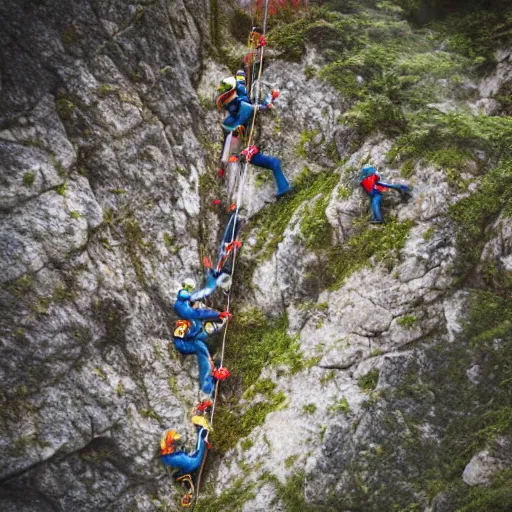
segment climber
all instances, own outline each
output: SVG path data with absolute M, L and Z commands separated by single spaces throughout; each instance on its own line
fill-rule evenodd
M 247 130 L 256 110 L 263 112 L 273 107 L 273 101 L 280 95 L 276 89 L 267 94 L 263 102 L 257 105 L 252 105 L 242 80 L 237 81 L 238 77 L 242 78 L 242 74 L 237 71 L 237 78 L 229 77 L 223 80 L 218 89 L 217 105 L 228 113 L 222 124 L 225 135 L 225 145 L 229 144 L 230 151 L 237 156 L 243 156 L 254 165 L 267 169 L 272 170 L 277 188 L 276 197 L 280 197 L 290 192 L 291 188 L 282 171 L 280 159 L 263 154 L 255 146 L 251 146 L 242 152 L 239 151 L 239 138 Z M 226 156 L 226 149 L 222 154 Z
M 246 87 L 246 75 L 244 70 L 241 69 L 236 72 L 235 77 L 237 83 L 236 88 L 236 92 L 239 99 L 246 102 L 251 103 Z
M 169 430 L 164 433 L 160 442 L 161 450 L 160 455 L 161 459 L 165 466 L 169 466 L 178 470 L 176 476 L 179 477 L 185 474 L 192 473 L 197 470 L 201 463 L 206 447 L 206 438 L 211 427 L 204 416 L 192 416 L 192 422 L 197 426 L 197 441 L 195 451 L 191 454 L 187 454 L 181 450 L 177 450 L 177 443 L 182 437 L 174 430 Z
M 180 442 L 181 436 L 174 430 L 168 430 L 162 435 L 160 443 L 160 457 L 164 465 L 178 471 L 174 474 L 176 481 L 183 485 L 186 491 L 185 495 L 182 499 L 182 505 L 187 508 L 191 505 L 195 492 L 194 483 L 191 475 L 200 468 L 208 445 L 207 437 L 211 427 L 205 417 L 197 415 L 192 417 L 192 423 L 196 424 L 197 432 L 197 439 L 195 451 L 190 454 L 176 448 Z
M 400 192 L 405 198 L 412 190 L 410 186 L 399 184 L 389 184 L 380 181 L 380 177 L 375 167 L 367 164 L 362 168 L 359 180 L 360 184 L 369 195 L 371 199 L 372 216 L 371 221 L 373 223 L 379 224 L 383 223 L 380 207 L 382 197 L 382 193 L 388 189 L 394 189 Z
M 206 341 L 209 335 L 219 331 L 224 327 L 228 319 L 233 318 L 229 312 L 222 312 L 206 307 L 198 300 L 204 296 L 203 289 L 194 294 L 190 293 L 197 287 L 193 279 L 186 279 L 178 292 L 176 301 L 174 305 L 174 310 L 180 319 L 176 323 L 173 339 L 174 345 L 178 351 L 185 355 L 196 354 L 198 363 L 200 384 L 201 390 L 209 396 L 213 393 L 215 380 L 222 380 L 230 375 L 225 368 L 215 368 Z

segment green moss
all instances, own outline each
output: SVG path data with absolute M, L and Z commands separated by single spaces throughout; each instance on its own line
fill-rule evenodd
M 35 179 L 36 175 L 34 171 L 28 171 L 30 172 L 25 172 L 23 176 L 23 185 L 28 188 L 29 187 L 33 186 L 34 182 L 35 184 Z
M 60 97 L 56 102 L 56 109 L 58 114 L 61 119 L 66 120 L 71 119 L 75 111 L 75 106 L 68 98 Z
M 218 497 L 213 497 L 209 496 L 207 499 L 199 500 L 194 509 L 197 512 L 224 512 L 229 511 L 236 512 L 240 512 L 244 504 L 256 497 L 255 483 L 249 482 L 244 478 L 239 478 L 234 481 L 232 485 Z
M 311 403 L 303 406 L 303 413 L 309 415 L 309 414 L 313 414 L 316 412 L 317 408 L 316 404 L 312 403 Z
M 407 160 L 402 164 L 400 172 L 402 177 L 406 178 L 410 178 L 413 174 L 415 170 L 415 163 L 414 159 L 410 159 L 408 160 Z
M 82 216 L 78 211 L 72 210 L 74 211 L 70 211 L 70 215 L 73 219 L 77 220 L 81 218 Z
M 29 138 L 22 141 L 23 146 L 36 148 L 42 150 L 46 150 L 45 144 L 42 140 L 38 139 L 31 139 Z
M 301 133 L 301 139 L 298 146 L 297 151 L 298 155 L 302 158 L 306 159 L 308 157 L 307 150 L 309 146 L 313 141 L 313 140 L 320 132 L 320 130 L 308 130 L 310 131 L 305 131 Z
M 330 196 L 322 196 L 316 200 L 313 206 L 306 205 L 300 227 L 300 232 L 304 238 L 306 247 L 310 249 L 314 249 L 322 245 L 331 245 L 332 233 L 332 228 L 328 220 L 325 212 L 329 202 Z
M 160 423 L 164 423 L 160 415 L 153 409 L 140 409 L 139 412 L 141 416 L 145 418 L 149 418 L 155 420 Z
M 127 190 L 125 189 L 119 188 L 115 188 L 113 189 L 109 189 L 109 192 L 115 195 L 123 195 L 127 193 Z
M 512 160 L 504 160 L 500 165 L 487 173 L 482 180 L 477 190 L 450 207 L 450 216 L 456 223 L 457 240 L 460 269 L 465 276 L 479 262 L 482 250 L 490 234 L 486 227 L 494 221 L 503 210 L 512 212 L 512 184 L 510 179 L 512 166 Z
M 221 451 L 227 450 L 235 445 L 239 439 L 248 436 L 253 429 L 264 422 L 267 414 L 285 406 L 285 395 L 281 392 L 276 392 L 276 384 L 269 379 L 257 380 L 265 365 L 287 365 L 292 373 L 304 369 L 306 364 L 298 348 L 298 340 L 287 335 L 288 322 L 286 317 L 275 319 L 266 319 L 260 312 L 253 310 L 238 314 L 235 309 L 233 320 L 230 324 L 230 342 L 227 346 L 225 357 L 233 378 L 242 384 L 242 389 L 247 389 L 244 398 L 250 400 L 258 394 L 262 399 L 256 406 L 245 409 L 234 401 L 218 406 L 216 414 L 216 427 L 212 438 L 217 449 Z
M 328 372 L 324 373 L 324 374 L 320 379 L 320 383 L 323 387 L 324 386 L 329 382 L 333 381 L 335 379 L 336 373 L 334 370 L 329 370 Z
M 305 487 L 306 477 L 304 471 L 299 471 L 290 476 L 284 484 L 282 484 L 274 477 L 269 477 L 269 480 L 273 483 L 276 488 L 276 493 L 284 505 L 286 512 L 309 512 L 318 511 L 318 506 L 307 503 L 305 496 Z
M 241 447 L 242 451 L 246 451 L 248 450 L 254 445 L 254 441 L 253 441 L 250 439 L 246 439 L 241 442 Z
M 466 492 L 465 503 L 457 512 L 482 512 L 486 511 L 499 512 L 507 512 L 512 510 L 512 470 L 502 470 L 492 476 L 490 488 L 486 486 L 473 488 Z
M 77 298 L 76 283 L 76 277 L 67 278 L 65 284 L 58 284 L 55 289 L 49 301 L 56 303 L 61 303 L 69 301 L 73 301 Z
M 67 188 L 67 184 L 65 181 L 64 183 L 56 187 L 55 189 L 58 194 L 62 196 L 65 196 Z
M 107 382 L 108 380 L 108 378 L 101 368 L 97 367 L 94 369 L 94 373 L 104 381 Z
M 169 377 L 168 382 L 171 393 L 176 397 L 179 391 L 179 390 L 176 379 L 175 377 Z
M 444 113 L 437 111 L 425 110 L 415 115 L 410 132 L 399 139 L 389 154 L 392 160 L 402 160 L 410 158 L 422 159 L 439 167 L 463 168 L 469 160 L 474 160 L 473 151 L 476 149 L 505 155 L 509 154 L 512 141 L 512 120 L 505 118 L 486 116 L 476 116 L 458 112 Z
M 142 26 L 145 16 L 145 11 L 144 7 L 140 6 L 138 6 L 136 11 L 132 20 L 132 24 L 137 27 L 138 27 Z
M 138 281 L 142 286 L 146 286 L 146 279 L 142 262 L 141 255 L 146 256 L 149 254 L 152 248 L 152 244 L 144 239 L 143 231 L 137 219 L 133 216 L 129 216 L 123 220 L 123 225 L 126 242 L 126 248 L 136 275 Z
M 36 302 L 31 305 L 31 309 L 36 313 L 42 315 L 43 315 L 47 314 L 48 310 L 49 307 L 52 301 L 51 297 L 41 297 Z
M 230 32 L 237 40 L 243 44 L 247 44 L 248 35 L 252 29 L 252 20 L 250 15 L 245 11 L 241 9 L 236 8 L 231 18 L 230 23 Z
M 381 94 L 373 94 L 364 100 L 355 104 L 350 111 L 343 115 L 343 121 L 355 129 L 361 138 L 366 137 L 375 132 L 381 131 L 389 136 L 395 136 L 399 135 L 405 131 L 407 127 L 407 121 L 402 109 L 386 96 Z
M 438 40 L 442 40 L 448 50 L 465 56 L 477 64 L 494 61 L 493 52 L 503 44 L 510 36 L 510 21 L 512 14 L 510 3 L 496 1 L 491 8 L 483 9 L 479 1 L 468 3 L 462 11 L 455 14 L 453 12 L 448 16 L 432 25 L 434 29 L 438 34 Z
M 291 375 L 306 368 L 306 362 L 301 352 L 297 336 L 291 336 L 287 334 L 288 320 L 285 315 L 276 319 L 266 318 L 259 310 L 249 310 L 244 312 L 234 312 L 234 318 L 230 325 L 230 333 L 232 342 L 228 345 L 226 352 L 226 360 L 230 360 L 230 369 L 232 373 L 242 379 L 245 388 L 250 387 L 258 378 L 265 365 L 288 365 Z M 275 385 L 266 379 L 255 387 L 263 386 L 267 389 Z
M 259 380 L 244 393 L 243 398 L 247 400 L 251 400 L 257 395 L 255 394 L 260 394 L 269 399 L 273 397 L 274 391 L 277 386 L 271 379 L 266 378 Z
M 212 434 L 212 442 L 218 451 L 222 453 L 234 447 L 241 438 L 246 437 L 257 427 L 264 423 L 267 415 L 272 412 L 284 408 L 286 397 L 281 391 L 272 395 L 270 399 L 261 402 L 248 408 L 242 414 L 240 406 L 230 407 L 224 404 L 217 406 L 216 413 L 215 429 Z
M 379 369 L 374 369 L 367 374 L 363 376 L 358 379 L 358 385 L 364 392 L 369 393 L 373 391 L 376 387 L 378 382 L 379 374 Z
M 301 20 L 296 22 L 288 24 L 284 24 L 271 31 L 269 35 L 269 45 L 270 45 L 280 51 L 283 58 L 295 61 L 300 60 L 305 51 L 305 47 L 306 37 L 305 32 L 309 24 L 307 20 Z
M 434 227 L 432 226 L 430 226 L 425 232 L 423 236 L 423 237 L 425 241 L 428 241 L 432 239 L 436 231 Z
M 117 87 L 114 86 L 109 84 L 102 84 L 96 88 L 96 94 L 101 98 L 105 98 L 109 96 L 117 93 Z
M 49 158 L 52 164 L 55 168 L 59 177 L 63 178 L 66 177 L 67 173 L 66 169 L 62 163 L 52 154 L 51 155 L 50 153 Z
M 121 396 L 123 392 L 123 386 L 121 381 L 119 380 L 117 385 L 116 388 L 116 393 L 117 397 L 121 397 Z
M 397 320 L 397 324 L 405 328 L 406 329 L 410 329 L 415 326 L 417 322 L 417 318 L 413 315 L 406 315 L 402 317 L 401 317 Z
M 177 243 L 177 238 L 173 236 L 166 232 L 164 232 L 163 236 L 165 244 L 166 245 L 168 249 L 170 254 L 177 254 L 179 251 L 181 247 Z
M 274 253 L 278 243 L 282 240 L 284 232 L 297 208 L 305 202 L 310 200 L 319 194 L 327 194 L 331 192 L 340 178 L 338 174 L 320 173 L 314 176 L 306 167 L 303 172 L 297 178 L 293 184 L 296 190 L 294 194 L 285 197 L 279 201 L 270 205 L 255 216 L 251 226 L 258 228 L 257 237 L 257 242 L 255 248 L 259 258 L 264 259 L 269 257 Z
M 306 80 L 310 80 L 315 77 L 316 73 L 316 70 L 314 66 L 307 65 L 304 67 L 304 71 L 306 78 Z
M 370 258 L 385 263 L 390 269 L 398 259 L 400 251 L 405 244 L 412 225 L 411 221 L 398 222 L 395 218 L 376 229 L 367 227 L 362 233 L 354 235 L 345 245 L 329 248 L 327 254 L 328 258 L 327 265 L 323 270 L 324 285 L 336 290 L 351 273 L 370 264 Z
M 349 415 L 351 412 L 350 407 L 346 398 L 347 397 L 342 397 L 342 399 L 337 403 L 331 406 L 329 406 L 328 411 L 331 413 L 342 412 L 346 415 Z
M 285 468 L 286 469 L 290 469 L 295 464 L 299 457 L 298 455 L 292 455 L 286 459 L 284 464 Z

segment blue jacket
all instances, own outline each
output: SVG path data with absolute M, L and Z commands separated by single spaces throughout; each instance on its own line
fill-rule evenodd
M 182 451 L 178 451 L 174 453 L 166 455 L 161 455 L 160 457 L 164 465 L 180 470 L 177 475 L 178 476 L 189 473 L 192 473 L 198 469 L 202 461 L 206 447 L 205 441 L 202 435 L 201 429 L 198 433 L 198 437 L 195 451 L 190 455 Z
M 174 310 L 181 319 L 190 320 L 219 320 L 220 312 L 211 308 L 193 308 L 191 295 L 185 290 L 183 289 L 178 292 L 177 299 L 174 305 Z
M 178 292 L 177 299 L 174 305 L 174 310 L 180 319 L 188 320 L 192 323 L 185 338 L 186 340 L 197 339 L 204 341 L 208 338 L 208 333 L 203 328 L 203 321 L 210 320 L 219 320 L 220 311 L 209 308 L 192 308 L 191 296 L 188 291 L 183 289 Z
M 236 91 L 238 97 L 241 101 L 245 101 L 246 102 L 251 103 L 246 87 L 241 82 L 237 82 Z
M 266 95 L 264 101 L 256 106 L 252 104 L 245 86 L 238 81 L 236 88 L 237 96 L 227 105 L 223 107 L 226 109 L 229 114 L 222 124 L 224 130 L 230 132 L 241 126 L 247 127 L 256 109 L 260 111 L 265 111 L 272 100 L 270 93 Z

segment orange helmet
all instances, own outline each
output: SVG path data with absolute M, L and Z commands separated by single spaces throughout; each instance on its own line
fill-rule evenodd
M 160 443 L 161 451 L 160 455 L 167 455 L 173 453 L 175 449 L 174 443 L 182 437 L 174 430 L 168 430 L 162 435 Z

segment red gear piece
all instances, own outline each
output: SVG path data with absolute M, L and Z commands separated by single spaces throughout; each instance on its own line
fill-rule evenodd
M 253 156 L 259 152 L 258 148 L 257 147 L 253 145 L 248 147 L 241 152 L 241 155 L 243 155 L 249 163 Z
M 225 173 L 224 169 L 220 168 L 219 169 L 217 173 L 220 178 L 224 177 Z
M 213 266 L 211 261 L 209 257 L 207 256 L 206 255 L 203 259 L 203 266 L 206 268 L 211 269 Z
M 192 505 L 193 497 L 191 492 L 187 492 L 183 498 L 181 500 L 181 504 L 184 508 L 188 508 Z
M 248 63 L 252 62 L 252 60 L 254 57 L 254 52 L 252 52 L 243 57 L 243 62 L 247 64 Z
M 272 101 L 273 101 L 278 98 L 280 94 L 278 90 L 276 89 L 272 89 L 271 92 Z
M 230 372 L 225 368 L 221 366 L 217 369 L 215 369 L 213 373 L 213 377 L 219 381 L 222 381 L 230 377 Z
M 237 240 L 233 241 L 233 242 L 226 244 L 224 251 L 226 253 L 230 253 L 234 248 L 239 249 L 242 247 L 242 242 Z
M 218 199 L 214 199 L 212 202 L 212 205 L 215 206 L 219 206 L 221 203 L 222 202 Z
M 260 35 L 257 46 L 257 48 L 263 47 L 267 45 L 267 39 L 264 34 Z
M 201 412 L 205 412 L 207 410 L 211 407 L 212 407 L 213 403 L 211 400 L 204 400 L 197 405 L 197 410 Z
M 208 449 L 211 450 L 212 448 L 212 444 L 207 440 L 205 440 L 205 444 L 206 443 Z
M 232 318 L 232 314 L 230 312 L 226 311 L 219 313 L 219 318 L 223 320 L 224 318 L 228 318 L 230 321 Z

